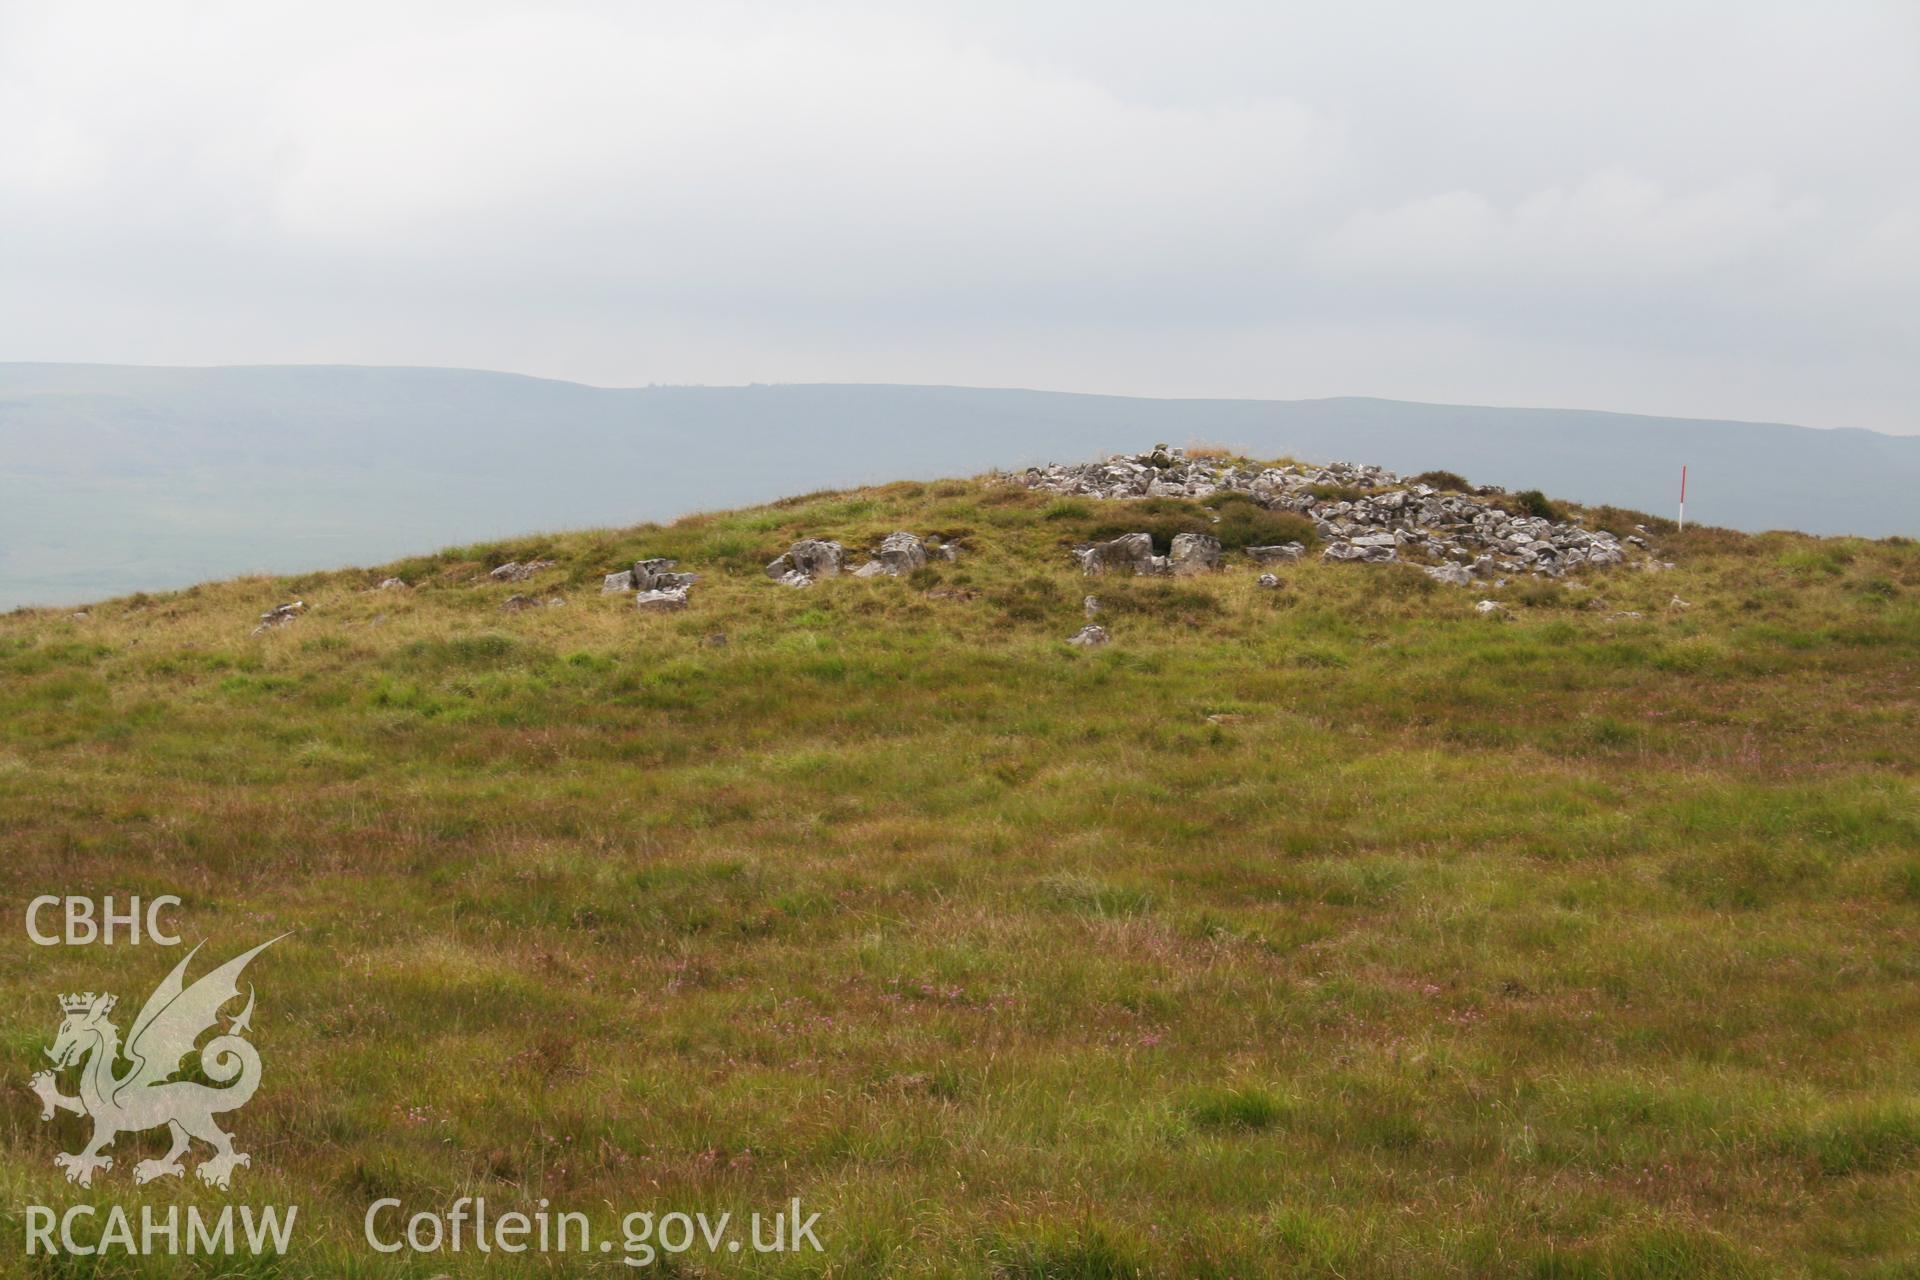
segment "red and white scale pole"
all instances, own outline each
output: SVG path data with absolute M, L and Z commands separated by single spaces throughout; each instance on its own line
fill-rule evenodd
M 1684 463 L 1681 471 L 1679 506 L 1678 531 L 1684 532 L 1685 522 L 1685 510 L 1687 475 L 1687 467 Z

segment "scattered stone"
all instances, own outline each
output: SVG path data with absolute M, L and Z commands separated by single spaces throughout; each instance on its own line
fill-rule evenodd
M 1096 595 L 1086 595 L 1083 600 L 1083 613 L 1090 618 L 1096 616 L 1101 610 L 1101 603 Z
M 844 559 L 844 549 L 838 542 L 809 539 L 804 539 L 793 544 L 787 551 L 767 565 L 767 575 L 778 580 L 796 572 L 810 579 L 836 575 L 841 571 Z
M 726 648 L 729 643 L 729 638 L 726 633 L 716 632 L 704 636 L 701 641 L 702 646 L 708 648 Z
M 1621 611 L 1610 615 L 1610 620 L 1640 620 L 1644 616 L 1638 611 Z
M 1221 543 L 1217 538 L 1206 534 L 1182 533 L 1173 538 L 1168 559 L 1172 572 L 1181 575 L 1188 575 L 1212 570 L 1218 566 L 1221 556 Z
M 640 591 L 635 597 L 636 608 L 647 612 L 676 610 L 686 608 L 689 591 L 685 585 Z
M 1284 544 L 1261 546 L 1250 546 L 1245 549 L 1248 556 L 1259 564 L 1297 561 L 1303 558 L 1306 551 L 1305 545 L 1296 541 Z
M 695 582 L 697 574 L 676 572 L 677 560 L 661 558 L 651 558 L 636 561 L 630 572 L 636 590 L 666 590 L 689 587 Z
M 815 581 L 811 576 L 796 569 L 791 569 L 778 576 L 777 581 L 782 585 L 792 588 L 799 589 L 811 587 Z
M 1244 715 L 1232 713 L 1216 713 L 1205 716 L 1207 722 L 1218 725 L 1226 725 L 1242 723 L 1246 718 Z
M 1499 602 L 1489 599 L 1482 599 L 1474 605 L 1476 613 L 1485 616 L 1506 613 L 1506 607 Z
M 307 608 L 303 600 L 295 600 L 277 606 L 260 615 L 259 623 L 253 631 L 254 635 L 286 625 L 304 613 Z
M 565 602 L 561 597 L 553 597 L 544 599 L 534 596 L 515 594 L 502 603 L 502 611 L 515 612 L 544 607 L 556 607 L 563 606 Z
M 932 600 L 948 600 L 962 602 L 970 601 L 977 598 L 979 593 L 975 589 L 968 587 L 935 587 L 924 592 L 926 598 Z
M 508 562 L 492 570 L 488 576 L 495 581 L 506 582 L 520 582 L 528 580 L 537 572 L 553 566 L 555 562 L 551 560 L 536 560 L 525 562 Z
M 408 588 L 408 584 L 403 580 L 397 577 L 388 577 L 380 582 L 375 589 L 380 591 L 397 590 L 404 590 Z
M 1274 573 L 1263 573 L 1255 580 L 1258 587 L 1271 589 L 1278 588 L 1280 584 L 1279 578 Z
M 604 576 L 601 590 L 604 595 L 633 591 L 669 590 L 690 587 L 696 580 L 696 574 L 675 572 L 676 560 L 663 558 L 650 558 L 636 561 L 630 569 L 609 573 Z
M 1676 594 L 1670 599 L 1668 607 L 1674 610 L 1684 611 L 1692 607 L 1691 602 L 1686 601 Z
M 70 620 L 75 621 L 86 621 L 90 616 L 90 612 L 82 610 L 74 612 L 69 615 Z
M 1066 642 L 1079 647 L 1097 647 L 1107 644 L 1111 638 L 1105 628 L 1095 624 L 1088 624 Z

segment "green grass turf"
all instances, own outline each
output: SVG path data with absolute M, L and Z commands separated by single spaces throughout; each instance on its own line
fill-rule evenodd
M 1404 566 L 1291 565 L 1273 591 L 1237 556 L 1217 575 L 1175 580 L 1083 580 L 1063 544 L 1128 519 L 1128 507 L 961 480 L 819 495 L 662 526 L 533 537 L 366 570 L 236 582 L 0 619 L 0 873 L 16 934 L 0 951 L 0 1169 L 8 1203 L 299 1203 L 297 1249 L 282 1263 L 236 1259 L 224 1275 L 628 1275 L 615 1257 L 379 1258 L 358 1241 L 365 1205 L 390 1194 L 419 1209 L 482 1193 L 501 1211 L 544 1197 L 611 1227 L 625 1209 L 818 1209 L 824 1254 L 663 1258 L 658 1274 L 1116 1276 L 1910 1276 L 1920 1273 L 1920 555 L 1913 544 L 1660 528 L 1656 549 L 1678 567 L 1509 586 L 1504 620 Z M 115 989 L 127 1018 L 179 951 L 32 947 L 16 923 L 33 894 L 167 894 L 210 960 L 295 929 L 254 965 L 264 1085 L 230 1124 L 254 1159 L 231 1196 L 171 1183 L 135 1190 L 129 1169 L 163 1142 L 123 1137 L 92 1193 L 66 1186 L 50 1160 L 82 1139 L 78 1117 L 44 1125 L 25 1086 L 59 1020 L 58 991 Z M 895 528 L 957 540 L 963 554 L 904 580 L 829 580 L 797 592 L 766 581 L 760 565 L 802 535 L 867 547 Z M 640 556 L 675 556 L 702 576 L 684 613 L 642 616 L 598 578 Z M 184 1274 L 179 1261 L 25 1260 L 10 1217 L 0 1275 Z M 1066 646 L 1092 590 L 1115 642 L 1092 652 Z M 558 563 L 529 585 L 484 581 L 491 565 L 540 555 Z M 255 616 L 294 595 L 312 612 L 255 639 Z M 502 613 L 512 593 L 565 596 L 566 607 Z M 370 591 L 389 572 L 415 589 Z

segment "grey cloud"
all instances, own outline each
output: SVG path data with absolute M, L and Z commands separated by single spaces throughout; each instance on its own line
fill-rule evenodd
M 1920 27 L 1907 4 L 1789 5 L 1022 4 L 463 5 L 0 6 L 0 350 L 11 358 L 201 363 L 323 361 L 478 365 L 594 381 L 923 380 L 1176 395 L 1377 395 L 1500 403 L 1539 402 L 1917 430 L 1920 197 L 1905 160 L 1920 142 Z

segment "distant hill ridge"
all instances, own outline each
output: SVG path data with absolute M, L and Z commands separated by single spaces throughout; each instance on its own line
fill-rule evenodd
M 486 371 L 340 366 L 173 368 L 60 364 L 0 364 L 0 606 L 68 602 L 258 570 L 291 571 L 378 561 L 454 543 L 539 530 L 656 520 L 830 487 L 1088 459 L 1156 442 L 1216 441 L 1259 455 L 1370 462 L 1408 473 L 1441 467 L 1489 483 L 1670 514 L 1680 463 L 1691 465 L 1690 518 L 1742 529 L 1787 528 L 1873 537 L 1920 533 L 1920 439 L 1872 432 L 1566 410 L 1448 406 L 1359 398 L 1305 401 L 1167 400 L 1015 390 L 875 385 L 606 388 Z

